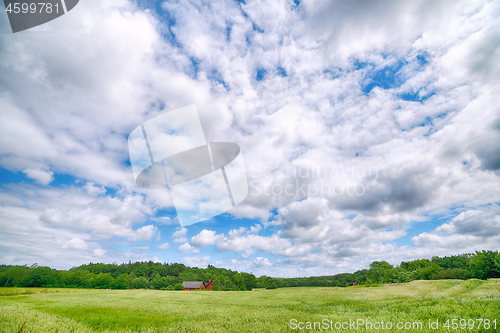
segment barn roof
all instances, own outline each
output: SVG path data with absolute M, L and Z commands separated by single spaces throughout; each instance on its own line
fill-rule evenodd
M 203 284 L 203 282 L 201 281 L 185 281 L 181 284 L 185 287 L 183 288 L 194 288 L 199 289 Z

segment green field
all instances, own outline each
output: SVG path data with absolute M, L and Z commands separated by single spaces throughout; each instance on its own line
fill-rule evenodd
M 243 292 L 201 291 L 106 290 L 19 288 L 0 288 L 0 332 L 19 332 L 24 322 L 23 332 L 224 332 L 275 332 L 308 331 L 299 329 L 291 330 L 290 320 L 295 319 L 302 323 L 328 321 L 330 325 L 359 320 L 388 324 L 423 322 L 421 332 L 500 332 L 500 279 L 480 280 L 473 279 L 467 281 L 457 280 L 417 281 L 392 286 L 333 288 L 287 288 L 271 290 L 256 290 Z M 487 319 L 491 321 L 489 330 L 476 328 L 480 321 L 474 321 L 474 329 L 461 329 L 459 320 L 457 329 L 448 329 L 443 327 L 447 319 Z M 362 325 L 357 329 L 319 329 L 319 331 L 351 331 L 362 332 L 391 331 L 386 329 L 367 329 Z M 428 330 L 429 319 L 433 322 L 439 319 L 439 330 Z M 497 321 L 497 330 L 493 326 L 493 320 Z M 410 332 L 418 330 L 412 328 L 404 331 Z

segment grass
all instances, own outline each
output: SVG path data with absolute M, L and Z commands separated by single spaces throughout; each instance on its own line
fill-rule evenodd
M 481 329 L 451 330 L 441 327 L 447 319 L 495 319 L 500 332 L 500 279 L 491 279 L 487 281 L 475 280 L 462 281 L 458 280 L 418 281 L 394 286 L 335 288 L 289 288 L 270 290 L 257 290 L 245 292 L 201 292 L 134 290 L 100 290 L 21 288 L 0 288 L 0 332 L 152 332 L 291 332 L 290 320 L 295 318 L 299 322 L 320 322 L 324 319 L 341 322 L 360 319 L 376 322 L 422 322 L 425 332 L 429 321 L 439 320 L 440 328 L 432 332 L 495 332 L 494 328 L 487 330 Z M 361 328 L 355 332 L 377 332 Z M 321 331 L 337 331 L 330 329 Z
M 6 287 L 8 288 L 2 287 L 4 288 L 0 288 L 0 296 L 8 296 L 23 295 L 27 295 L 37 293 L 50 293 L 59 292 L 65 289 L 50 288 L 52 289 L 44 288 L 14 288 Z

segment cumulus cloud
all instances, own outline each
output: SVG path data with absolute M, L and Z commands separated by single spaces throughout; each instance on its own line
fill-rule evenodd
M 472 209 L 462 212 L 448 223 L 443 224 L 436 228 L 433 232 L 421 234 L 412 238 L 412 242 L 417 246 L 437 248 L 445 248 L 458 249 L 472 251 L 472 249 L 498 249 L 500 242 L 500 207 L 496 204 L 480 209 Z
M 182 261 L 185 265 L 192 267 L 206 268 L 208 266 L 209 262 L 210 256 L 204 256 L 198 255 L 200 256 L 191 256 L 183 258 Z
M 85 250 L 89 247 L 88 246 L 85 242 L 85 241 L 79 238 L 73 238 L 63 245 L 63 248 L 66 248 L 78 250 Z
M 32 169 L 28 168 L 24 170 L 23 169 L 23 173 L 29 178 L 33 179 L 39 183 L 43 185 L 47 185 L 51 183 L 54 179 L 52 171 L 45 171 L 38 169 Z
M 97 253 L 95 253 L 96 246 L 94 242 L 89 242 L 89 235 L 86 233 L 63 228 L 52 228 L 46 225 L 38 219 L 38 214 L 26 208 L 9 206 L 4 206 L 0 211 L 0 227 L 3 231 L 0 235 L 0 256 L 2 261 L 20 265 L 29 264 L 36 262 L 40 265 L 48 265 L 62 269 L 67 269 L 78 264 L 88 263 L 90 261 L 99 261 Z
M 106 189 L 103 187 L 95 186 L 94 183 L 88 182 L 82 187 L 91 195 L 95 196 L 100 195 L 106 193 Z
M 463 243 L 470 249 L 497 246 L 497 210 L 488 207 L 500 202 L 498 88 L 498 15 L 500 7 L 497 1 L 381 1 L 374 3 L 340 1 L 262 2 L 211 2 L 210 7 L 186 1 L 161 3 L 163 10 L 169 12 L 170 22 L 145 4 L 128 1 L 87 1 L 78 6 L 79 14 L 66 15 L 43 26 L 58 34 L 17 35 L 1 34 L 0 83 L 0 166 L 13 172 L 22 172 L 42 185 L 49 185 L 58 174 L 74 175 L 78 183 L 51 189 L 30 184 L 4 185 L 0 199 L 8 214 L 0 221 L 14 240 L 23 239 L 24 225 L 15 228 L 8 216 L 27 217 L 39 236 L 56 235 L 56 246 L 42 255 L 48 263 L 64 245 L 69 253 L 81 238 L 89 255 L 105 259 L 114 251 L 94 248 L 92 240 L 109 241 L 117 238 L 130 242 L 149 241 L 161 228 L 178 224 L 176 217 L 157 216 L 162 209 L 174 206 L 168 191 L 145 191 L 136 187 L 127 163 L 127 136 L 137 125 L 163 112 L 196 103 L 207 140 L 236 142 L 241 146 L 248 172 L 250 194 L 244 202 L 230 211 L 236 219 L 217 234 L 208 227 L 189 239 L 185 227 L 171 234 L 181 253 L 198 253 L 202 247 L 215 245 L 216 255 L 230 251 L 242 256 L 224 264 L 246 270 L 271 268 L 289 275 L 366 267 L 370 258 L 395 260 L 458 251 Z M 468 209 L 435 229 L 413 237 L 413 249 L 397 245 L 398 238 L 413 234 L 413 224 L 433 218 L 455 216 L 459 205 Z M 3 247 L 6 259 L 34 257 L 10 241 Z M 120 254 L 122 258 L 145 260 L 146 254 L 133 251 Z M 238 218 L 255 219 L 255 227 L 241 228 Z M 207 264 L 210 258 L 190 256 L 186 262 Z M 49 245 L 38 239 L 30 248 L 32 252 Z M 319 175 L 307 171 L 324 170 Z
M 173 233 L 172 236 L 172 237 L 177 238 L 186 236 L 187 230 L 188 229 L 183 227 Z
M 199 247 L 203 247 L 211 245 L 214 245 L 217 241 L 219 239 L 225 235 L 221 234 L 223 235 L 216 235 L 216 232 L 210 230 L 204 229 L 197 235 L 192 237 L 190 243 L 192 246 Z
M 162 250 L 166 250 L 166 249 L 170 248 L 170 244 L 167 242 L 168 243 L 164 243 L 158 246 L 158 248 Z
M 253 263 L 258 267 L 260 266 L 267 267 L 272 266 L 273 264 L 269 259 L 262 257 L 259 257 L 255 258 Z
M 185 236 L 187 232 L 187 229 L 183 227 L 182 226 L 179 230 L 175 231 L 172 235 L 172 237 L 176 239 L 172 240 L 176 243 L 184 243 L 188 241 L 188 238 L 186 237 Z
M 98 248 L 93 251 L 94 255 L 100 258 L 104 256 L 106 252 L 106 251 L 100 248 Z
M 184 243 L 188 241 L 188 238 L 186 237 L 178 237 L 180 238 L 175 238 L 173 241 L 173 242 L 178 243 Z
M 139 109 L 136 98 L 142 91 L 126 85 L 112 84 L 121 78 L 134 76 L 143 56 L 151 52 L 151 44 L 157 37 L 152 22 L 145 13 L 138 12 L 133 15 L 134 7 L 128 2 L 117 2 L 110 7 L 97 1 L 92 4 L 102 9 L 91 15 L 86 15 L 91 8 L 86 5 L 79 7 L 80 15 L 76 15 L 70 20 L 48 23 L 63 34 L 54 39 L 47 35 L 30 43 L 26 40 L 20 41 L 20 49 L 7 48 L 2 54 L 2 80 L 9 81 L 8 88 L 4 88 L 2 104 L 11 109 L 3 124 L 9 124 L 2 151 L 15 151 L 15 155 L 2 155 L 2 165 L 12 169 L 19 169 L 23 166 L 42 165 L 48 162 L 53 166 L 53 170 L 77 174 L 100 184 L 121 183 L 128 181 L 129 175 L 124 167 L 120 165 L 125 156 L 118 149 L 126 140 L 117 136 L 109 136 L 111 127 L 126 125 L 127 120 L 138 116 L 133 108 Z M 16 69 L 9 67 L 19 54 L 32 54 L 32 47 L 36 48 L 37 57 L 28 56 Z M 60 104 L 55 105 L 43 96 L 52 92 L 59 95 Z M 43 72 L 43 82 L 28 72 Z M 99 41 L 90 39 L 94 32 L 99 31 Z M 96 104 L 87 97 L 92 94 L 100 101 Z M 17 81 L 15 72 L 25 75 L 24 79 Z M 121 116 L 114 120 L 117 114 L 110 111 L 121 109 Z M 62 65 L 59 57 L 72 60 Z M 9 37 L 3 36 L 3 41 L 10 46 Z M 98 63 L 104 66 L 100 70 L 94 65 Z M 123 44 L 119 41 L 128 39 L 130 43 Z M 122 128 L 117 131 L 124 135 L 126 131 Z M 71 24 L 63 28 L 57 28 L 62 24 Z M 117 92 L 122 98 L 112 98 Z M 102 113 L 99 104 L 108 111 Z M 92 46 L 96 41 L 101 47 Z M 81 43 L 73 43 L 76 37 Z M 19 137 L 25 137 L 13 145 Z M 26 110 L 33 110 L 30 116 Z M 119 54 L 131 54 L 125 57 Z
M 292 203 L 279 209 L 276 221 L 273 225 L 279 225 L 281 230 L 269 236 L 258 235 L 260 228 L 254 226 L 249 230 L 242 227 L 230 230 L 227 237 L 222 234 L 216 235 L 215 231 L 204 231 L 198 235 L 206 236 L 199 239 L 209 239 L 206 244 L 215 244 L 218 252 L 234 251 L 241 254 L 243 259 L 248 258 L 259 252 L 269 253 L 279 257 L 285 257 L 288 262 L 306 262 L 313 263 L 340 261 L 350 258 L 356 258 L 365 254 L 375 255 L 396 249 L 393 244 L 383 244 L 404 236 L 406 232 L 403 226 L 411 219 L 407 216 L 377 217 L 371 217 L 372 223 L 365 223 L 366 218 L 362 216 L 346 218 L 343 213 L 328 208 L 328 199 L 309 198 L 302 201 Z M 393 231 L 386 230 L 389 225 Z
M 157 227 L 153 225 L 146 225 L 133 230 L 133 225 L 143 222 L 146 216 L 153 214 L 152 208 L 144 204 L 144 197 L 135 195 L 137 196 L 128 196 L 122 199 L 115 197 L 99 197 L 84 206 L 51 208 L 44 210 L 39 219 L 47 224 L 62 227 L 71 227 L 93 232 L 92 233 L 96 238 L 107 239 L 114 237 L 123 237 L 132 241 L 145 240 L 150 240 L 157 231 Z
M 191 253 L 195 254 L 200 252 L 200 250 L 192 246 L 188 243 L 184 243 L 178 247 L 178 251 L 182 253 Z

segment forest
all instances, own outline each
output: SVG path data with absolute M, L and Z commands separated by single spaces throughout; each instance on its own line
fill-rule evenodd
M 182 290 L 182 281 L 202 281 L 207 283 L 210 279 L 214 281 L 212 291 L 242 291 L 263 288 L 271 289 L 287 287 L 317 286 L 328 287 L 345 287 L 356 285 L 375 286 L 381 284 L 410 282 L 414 280 L 465 279 L 475 278 L 479 279 L 500 278 L 500 254 L 495 250 L 472 253 L 402 262 L 396 267 L 385 261 L 373 261 L 368 269 L 359 270 L 353 273 L 345 273 L 328 276 L 286 278 L 263 276 L 257 277 L 250 273 L 238 272 L 210 265 L 206 268 L 188 267 L 180 263 L 166 264 L 151 262 L 140 262 L 117 264 L 90 263 L 66 270 L 58 270 L 47 267 L 41 267 L 36 264 L 29 266 L 0 265 L 0 287 L 35 287 L 115 289 L 139 289 Z

